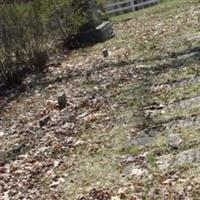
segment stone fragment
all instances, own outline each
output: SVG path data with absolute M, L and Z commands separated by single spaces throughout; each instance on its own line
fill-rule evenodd
M 50 120 L 50 116 L 45 116 L 41 118 L 39 122 L 40 126 L 42 127 L 46 125 L 47 125 L 47 124 Z
M 138 145 L 145 146 L 149 146 L 153 143 L 155 138 L 146 134 L 144 134 L 142 135 L 137 137 L 135 141 L 135 144 Z
M 175 164 L 185 164 L 190 163 L 188 164 L 195 163 L 199 163 L 200 161 L 200 149 L 190 149 L 185 151 L 184 151 L 180 153 L 176 156 L 176 159 Z
M 121 163 L 123 164 L 127 164 L 131 163 L 135 161 L 135 157 L 131 155 L 125 155 L 127 156 L 123 156 L 121 159 Z
M 125 176 L 129 177 L 130 178 L 134 176 L 141 176 L 146 173 L 146 170 L 142 168 L 141 167 L 134 164 L 131 164 L 125 167 L 124 168 L 123 172 Z
M 167 141 L 169 146 L 171 146 L 173 148 L 178 148 L 181 144 L 183 141 L 179 135 L 177 134 L 170 134 L 168 137 L 168 141 Z
M 57 97 L 58 104 L 60 109 L 64 109 L 66 106 L 66 95 L 63 91 L 62 93 L 59 93 Z

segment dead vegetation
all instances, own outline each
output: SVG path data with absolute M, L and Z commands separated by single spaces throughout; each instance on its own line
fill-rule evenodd
M 23 93 L 18 94 L 15 98 L 6 94 L 0 98 L 3 109 L 0 116 L 0 198 L 9 200 L 22 199 L 105 200 L 168 199 L 198 199 L 200 182 L 199 175 L 200 152 L 199 147 L 199 90 L 198 83 L 200 56 L 198 39 L 194 39 L 199 32 L 199 11 L 200 5 L 198 0 L 186 1 L 178 1 L 174 0 L 134 14 L 132 19 L 115 23 L 116 37 L 104 43 L 88 48 L 72 52 L 68 57 L 64 55 L 60 58 L 53 58 L 52 62 L 44 72 L 45 76 L 38 77 L 30 76 L 25 80 Z M 66 108 L 60 109 L 58 105 L 57 95 L 63 91 L 66 95 Z M 110 55 L 104 59 L 102 52 L 106 48 Z M 170 139 L 171 135 L 179 141 L 172 144 Z

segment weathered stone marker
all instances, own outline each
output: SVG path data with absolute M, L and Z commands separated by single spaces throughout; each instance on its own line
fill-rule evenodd
M 41 127 L 45 126 L 50 120 L 50 116 L 45 116 L 41 118 L 39 122 L 40 126 Z
M 72 48 L 76 48 L 81 47 L 98 42 L 101 42 L 106 40 L 114 36 L 112 25 L 109 21 L 102 16 L 102 12 L 97 4 L 96 0 L 78 0 L 74 2 L 78 5 L 79 9 L 83 12 L 86 19 L 86 23 L 84 23 L 77 34 L 73 37 L 72 41 L 68 42 L 72 45 Z
M 66 103 L 66 94 L 63 92 L 62 92 L 58 94 L 57 98 L 58 104 L 60 109 L 64 109 L 66 105 L 67 101 Z

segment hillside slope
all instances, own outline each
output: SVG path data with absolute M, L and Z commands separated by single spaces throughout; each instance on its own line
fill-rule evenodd
M 0 199 L 14 200 L 19 199 L 56 200 L 94 200 L 177 199 L 199 199 L 200 185 L 200 114 L 200 35 L 199 31 L 200 15 L 200 0 L 172 0 L 148 9 L 122 16 L 113 19 L 116 36 L 107 42 L 73 52 L 69 55 L 63 55 L 61 59 L 56 56 L 52 57 L 52 61 L 44 75 L 28 77 L 24 85 L 23 92 L 15 96 L 2 96 L 0 102 L 4 106 L 0 114 Z M 57 93 L 65 91 L 67 98 L 67 107 L 62 110 L 58 110 L 56 99 Z M 103 58 L 102 51 L 105 47 L 109 50 L 109 57 Z M 45 124 L 41 128 L 40 123 L 44 116 L 49 116 Z

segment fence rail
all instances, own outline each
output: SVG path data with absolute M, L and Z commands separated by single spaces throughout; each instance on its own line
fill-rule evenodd
M 116 15 L 120 14 L 124 12 L 129 12 L 137 10 L 160 2 L 160 0 L 121 0 L 121 1 L 110 3 L 105 4 L 104 7 L 107 13 L 107 14 L 112 15 Z

